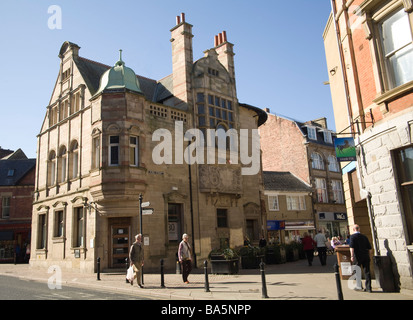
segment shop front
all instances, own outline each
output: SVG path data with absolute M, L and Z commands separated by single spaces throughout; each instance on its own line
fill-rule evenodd
M 284 240 L 285 221 L 283 220 L 267 220 L 267 231 L 268 243 L 271 244 L 279 244 L 284 243 L 283 238 Z
M 28 262 L 29 257 L 26 252 L 30 247 L 29 243 L 30 241 L 30 234 L 31 224 L 27 223 L 20 224 L 16 224 L 6 224 L 0 225 L 0 263 L 10 263 L 14 262 L 18 263 L 23 262 Z
M 350 233 L 348 227 L 347 214 L 338 212 L 318 212 L 317 217 L 318 229 L 323 229 L 327 238 L 340 237 L 344 241 Z
M 286 221 L 285 226 L 285 242 L 288 243 L 294 241 L 300 242 L 302 237 L 304 237 L 304 233 L 308 233 L 309 235 L 313 237 L 314 235 L 315 228 L 314 223 L 315 222 L 310 220 L 308 221 Z

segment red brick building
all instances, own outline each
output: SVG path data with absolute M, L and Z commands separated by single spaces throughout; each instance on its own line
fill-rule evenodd
M 393 270 L 395 288 L 413 289 L 413 188 L 413 40 L 413 0 L 357 0 L 351 1 L 331 0 L 332 11 L 323 34 L 329 79 L 337 131 L 351 135 L 354 139 L 357 152 L 357 161 L 346 164 L 344 174 L 346 201 L 350 225 L 357 224 L 361 226 L 362 232 L 371 236 L 376 261 L 386 258 L 391 260 L 390 274 Z
M 5 152 L 9 154 L 0 160 L 0 262 L 17 262 L 27 262 L 26 250 L 30 243 L 32 207 L 35 176 L 35 168 L 36 160 L 27 158 L 20 149 L 13 153 Z
M 326 119 L 322 118 L 303 123 L 274 114 L 268 114 L 268 120 L 259 128 L 261 144 L 263 171 L 277 171 L 290 172 L 306 183 L 311 186 L 311 190 L 315 227 L 324 229 L 328 237 L 339 236 L 345 238 L 348 234 L 345 203 L 343 193 L 341 172 L 335 154 L 333 140 L 335 133 L 328 129 Z

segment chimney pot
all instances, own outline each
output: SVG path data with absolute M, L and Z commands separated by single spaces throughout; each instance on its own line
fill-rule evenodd
M 185 22 L 185 13 L 181 13 L 182 22 Z
M 181 23 L 180 18 L 180 16 L 177 16 L 176 19 L 176 25 L 179 25 Z
M 223 41 L 226 42 L 227 42 L 227 36 L 226 31 L 223 31 Z
M 219 35 L 219 45 L 223 43 L 223 35 L 221 32 Z

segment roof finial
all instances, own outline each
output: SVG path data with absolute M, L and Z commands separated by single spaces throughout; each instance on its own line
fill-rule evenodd
M 125 64 L 122 59 L 122 49 L 119 49 L 119 59 L 116 63 L 115 66 L 120 66 Z

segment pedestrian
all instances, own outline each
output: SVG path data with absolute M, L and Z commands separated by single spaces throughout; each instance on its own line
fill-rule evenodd
M 133 268 L 134 272 L 134 276 L 132 282 L 131 280 L 130 283 L 133 287 L 133 281 L 136 277 L 137 278 L 138 286 L 143 289 L 142 280 L 142 268 L 144 264 L 144 250 L 142 242 L 142 234 L 137 234 L 135 237 L 135 241 L 131 246 L 129 254 L 130 264 Z
M 303 249 L 307 258 L 309 267 L 310 266 L 312 266 L 312 264 L 314 256 L 314 248 L 316 244 L 316 243 L 306 231 L 304 234 L 304 236 L 301 241 L 303 245 Z
M 327 250 L 326 243 L 327 241 L 325 236 L 321 229 L 319 229 L 317 234 L 314 238 L 315 242 L 316 240 L 317 250 L 318 254 L 321 265 L 324 266 L 326 265 L 327 255 Z
M 370 263 L 371 258 L 373 251 L 370 243 L 367 237 L 360 233 L 360 228 L 357 224 L 352 227 L 354 232 L 350 238 L 350 245 L 351 261 L 361 268 L 362 268 L 365 276 L 365 287 L 366 285 L 365 291 L 372 292 L 371 284 Z M 361 286 L 354 289 L 358 290 L 362 290 Z
M 341 243 L 338 239 L 338 237 L 333 237 L 331 241 L 331 245 L 333 249 L 337 248 L 335 247 L 342 244 Z
M 189 275 L 192 269 L 192 252 L 191 247 L 188 242 L 188 236 L 185 232 L 182 237 L 182 240 L 179 245 L 178 252 L 178 258 L 181 265 L 183 281 L 187 284 L 189 283 L 188 278 Z
M 259 241 L 259 247 L 262 248 L 266 246 L 267 244 L 267 242 L 263 234 L 261 238 Z

